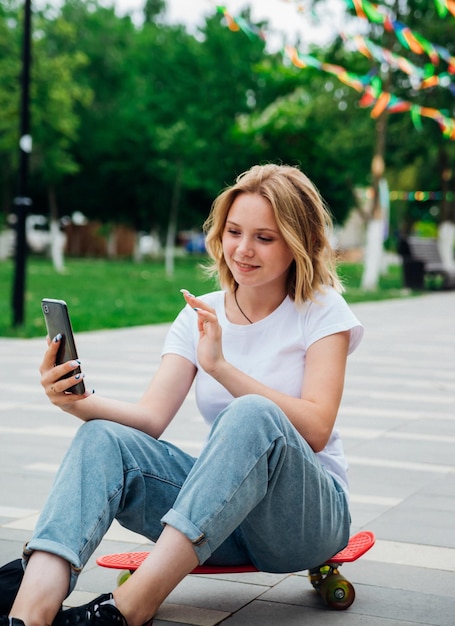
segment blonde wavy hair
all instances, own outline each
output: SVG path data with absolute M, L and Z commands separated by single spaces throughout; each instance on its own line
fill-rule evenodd
M 225 261 L 222 245 L 222 238 L 228 214 L 235 199 L 242 193 L 258 194 L 267 200 L 271 205 L 278 228 L 293 255 L 293 261 L 289 270 L 287 285 L 287 294 L 298 304 L 313 299 L 316 291 L 323 291 L 325 287 L 332 286 L 339 292 L 343 291 L 336 269 L 335 255 L 329 241 L 329 235 L 333 227 L 330 213 L 317 189 L 307 176 L 297 168 L 285 165 L 267 164 L 255 166 L 238 176 L 234 184 L 221 192 L 214 202 L 209 215 L 203 226 L 206 237 L 206 247 L 212 262 L 207 271 L 212 276 L 217 275 L 221 287 L 234 292 L 238 286 Z

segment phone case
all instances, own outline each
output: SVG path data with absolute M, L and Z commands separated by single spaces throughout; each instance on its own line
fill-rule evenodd
M 62 338 L 56 359 L 56 365 L 60 364 L 70 360 L 78 359 L 76 347 L 70 319 L 66 302 L 62 300 L 57 300 L 44 298 L 41 304 L 48 334 L 51 340 L 60 333 Z M 83 381 L 81 381 L 68 389 L 69 392 L 80 395 L 85 394 L 85 386 Z M 81 371 L 79 367 L 61 378 L 68 378 Z

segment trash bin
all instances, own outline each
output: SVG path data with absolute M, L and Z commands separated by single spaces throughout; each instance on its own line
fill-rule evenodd
M 421 261 L 409 259 L 404 258 L 403 261 L 403 282 L 405 287 L 415 290 L 424 290 L 424 263 Z

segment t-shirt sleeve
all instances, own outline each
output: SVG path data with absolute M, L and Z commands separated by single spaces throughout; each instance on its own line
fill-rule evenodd
M 197 365 L 196 352 L 196 347 L 195 328 L 197 332 L 195 313 L 188 304 L 179 314 L 171 326 L 166 336 L 161 353 L 161 357 L 167 354 L 176 354 L 185 357 L 195 365 Z
M 361 323 L 351 310 L 342 296 L 332 288 L 326 292 L 317 296 L 314 302 L 311 301 L 305 323 L 305 335 L 307 348 L 318 340 L 335 333 L 346 331 L 350 331 L 350 340 L 348 352 L 350 354 L 357 348 L 364 334 L 364 329 Z

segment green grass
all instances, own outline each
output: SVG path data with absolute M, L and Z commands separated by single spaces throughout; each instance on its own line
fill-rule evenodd
M 377 301 L 387 299 L 402 297 L 410 295 L 408 290 L 403 290 L 402 273 L 401 266 L 393 265 L 389 267 L 386 274 L 380 276 L 378 289 L 374 291 L 366 291 L 361 289 L 361 283 L 363 268 L 363 264 L 345 263 L 339 265 L 338 272 L 346 290 L 344 297 L 350 303 L 369 301 Z
M 193 257 L 175 260 L 174 277 L 167 277 L 163 261 L 151 261 L 143 262 L 79 259 L 67 259 L 65 263 L 65 273 L 57 274 L 48 259 L 30 258 L 27 265 L 25 312 L 25 324 L 23 328 L 12 329 L 11 296 L 14 265 L 10 262 L 0 262 L 0 284 L 8 286 L 1 290 L 0 336 L 14 336 L 31 337 L 46 334 L 40 303 L 43 297 L 65 300 L 68 304 L 74 330 L 76 331 L 123 327 L 168 322 L 172 320 L 185 303 L 179 289 L 186 288 L 196 294 L 213 290 L 214 283 L 206 278 L 199 266 L 205 259 Z
M 40 303 L 43 297 L 67 300 L 75 332 L 168 322 L 172 321 L 184 304 L 180 289 L 185 288 L 198 295 L 215 289 L 214 282 L 206 278 L 200 266 L 205 261 L 204 257 L 191 256 L 176 259 L 174 275 L 168 278 L 162 260 L 141 262 L 82 259 L 67 259 L 65 263 L 65 273 L 57 274 L 48 259 L 32 257 L 28 259 L 27 266 L 25 308 L 25 325 L 19 328 L 12 328 L 11 298 L 14 266 L 12 261 L 0 261 L 0 336 L 19 337 L 45 336 L 45 329 Z M 381 279 L 380 289 L 376 292 L 362 292 L 359 287 L 362 273 L 362 266 L 353 264 L 344 264 L 339 269 L 347 290 L 345 296 L 349 302 L 383 299 L 402 296 L 400 268 L 391 268 L 391 273 Z

